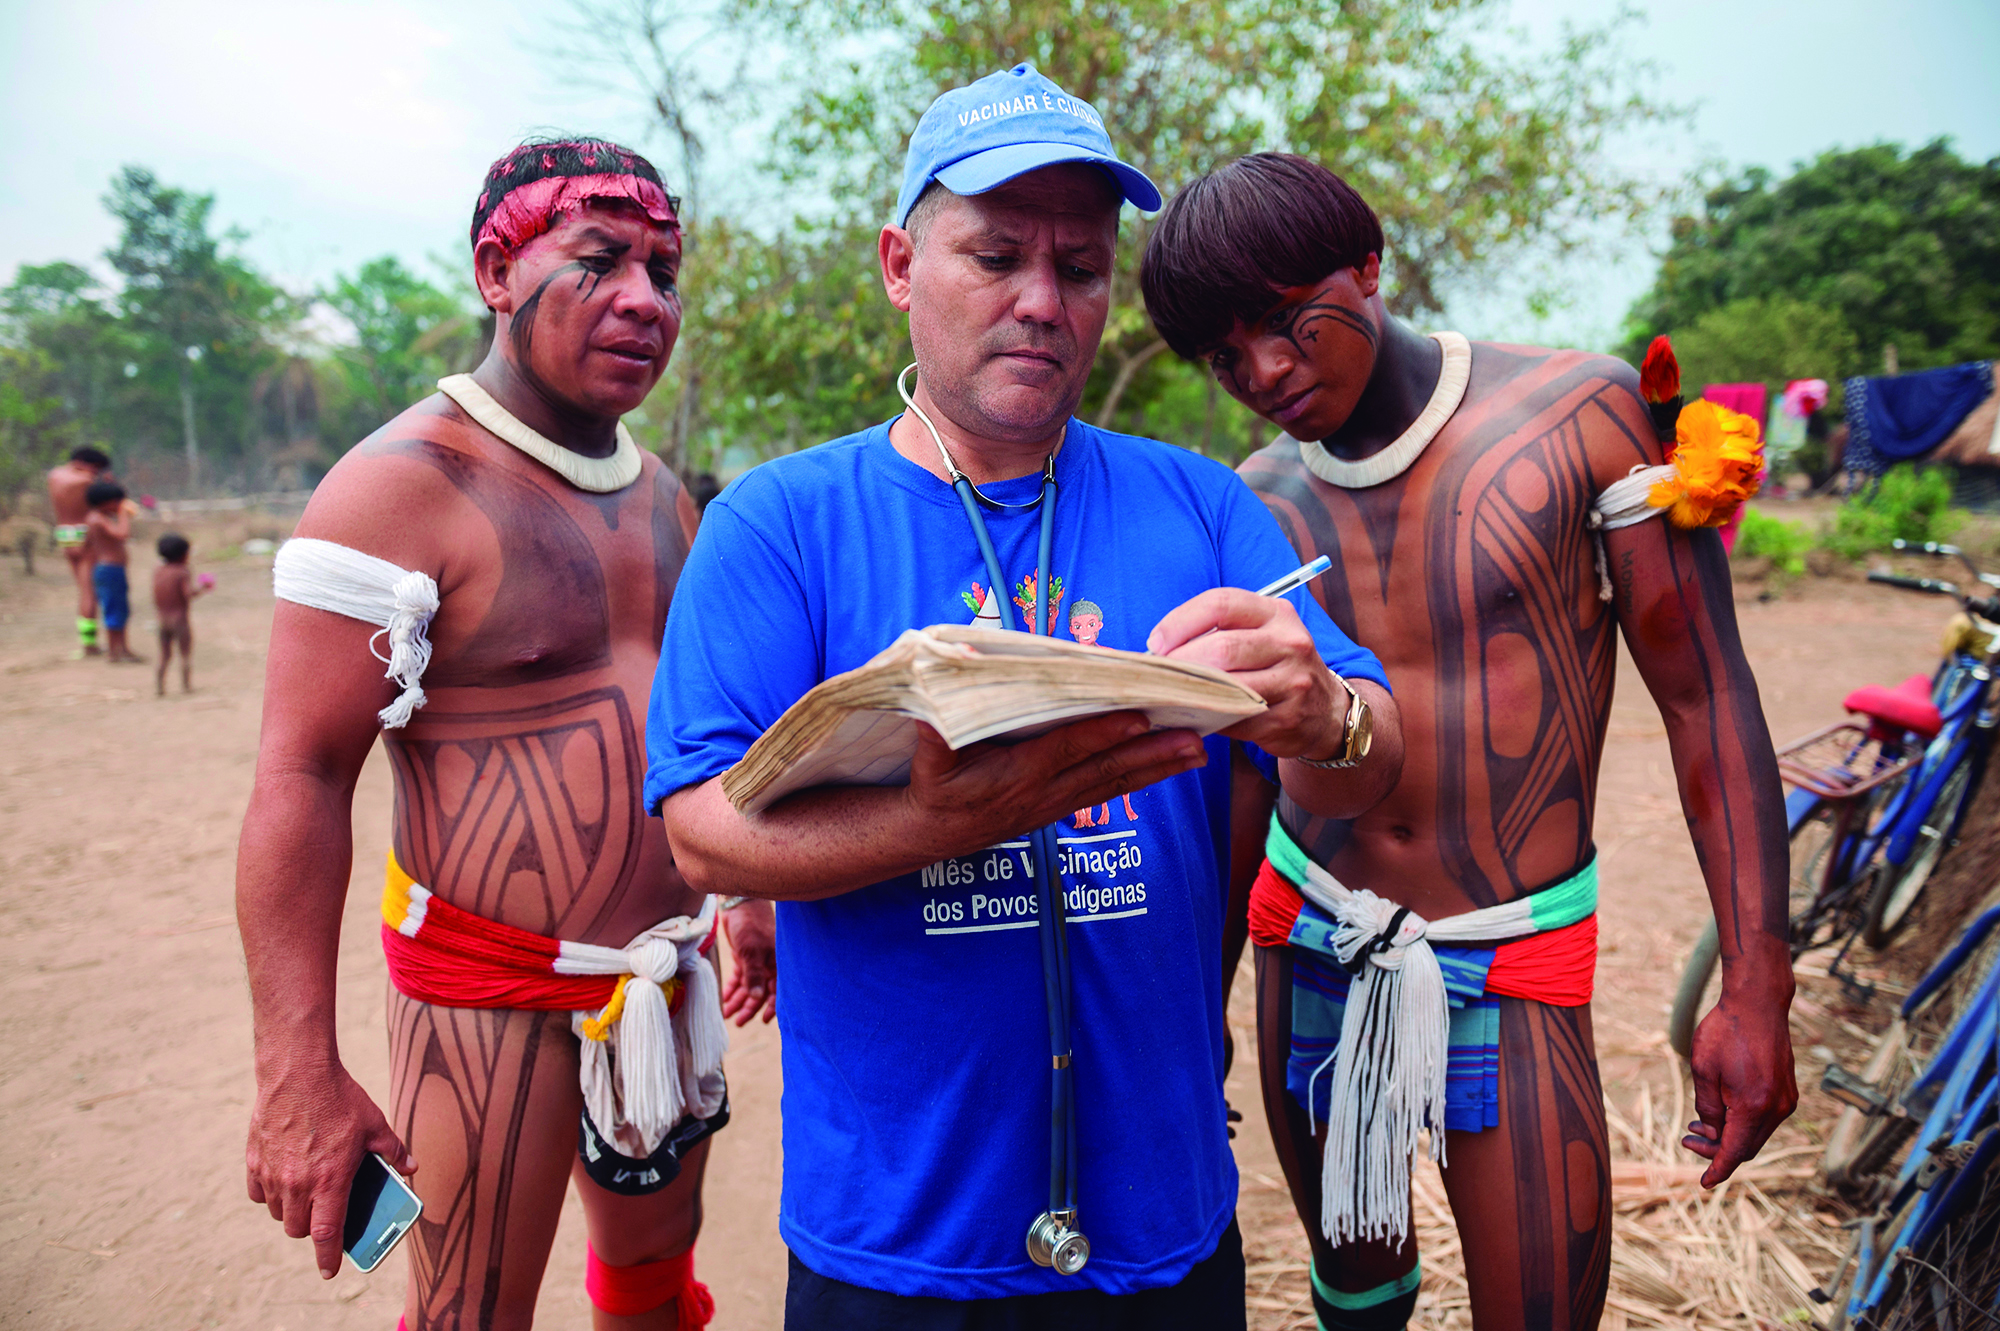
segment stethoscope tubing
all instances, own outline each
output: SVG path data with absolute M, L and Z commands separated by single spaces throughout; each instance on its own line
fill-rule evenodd
M 1077 1175 L 1070 966 L 1057 831 L 1053 825 L 1036 828 L 1027 838 L 1037 863 L 1039 905 L 1038 924 L 1051 1054 L 1050 1211 L 1075 1211 Z M 1003 629 L 1016 629 L 1003 571 L 971 481 L 961 474 L 953 477 L 953 487 L 963 505 L 991 580 L 988 598 L 996 607 Z M 1049 631 L 1045 618 L 1052 603 L 1049 580 L 1057 487 L 1052 466 L 1045 470 L 1040 502 L 1041 512 L 1035 594 L 1031 604 L 1029 633 L 1038 634 Z
M 1075 1229 L 1077 1167 L 1072 1033 L 1071 977 L 1057 827 L 1048 825 L 1032 830 L 1026 838 L 1037 866 L 1038 926 L 1051 1054 L 1050 1207 L 1030 1231 L 1030 1252 L 1044 1223 L 1058 1217 L 1056 1235 L 1068 1238 L 1037 1261 L 1075 1275 L 1088 1255 L 1088 1243 Z M 991 583 L 987 596 L 1004 630 L 1016 629 L 1004 573 L 980 506 L 1027 508 L 986 499 L 957 466 L 936 427 L 905 385 L 918 366 L 911 364 L 895 380 L 899 395 L 930 433 L 971 526 Z M 1052 452 L 1044 465 L 1036 579 L 1029 633 L 1053 633 L 1050 576 L 1057 485 Z M 1070 1266 L 1060 1257 L 1060 1249 L 1079 1244 L 1082 1255 Z

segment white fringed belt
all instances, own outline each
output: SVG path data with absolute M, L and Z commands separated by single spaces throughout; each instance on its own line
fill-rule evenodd
M 390 855 L 383 899 L 383 945 L 392 984 L 407 997 L 439 1006 L 567 1011 L 581 1043 L 580 1084 L 592 1123 L 625 1154 L 644 1160 L 685 1116 L 712 1117 L 725 1095 L 720 1069 L 728 1044 L 715 970 L 706 955 L 719 911 L 714 897 L 706 898 L 698 915 L 664 920 L 618 948 L 553 939 L 473 914 L 438 898 L 407 875 Z
M 1411 1165 L 1422 1134 L 1428 1127 L 1432 1158 L 1443 1164 L 1450 1005 L 1442 970 L 1430 943 L 1473 944 L 1525 937 L 1575 922 L 1596 909 L 1596 873 L 1581 872 L 1555 889 L 1432 922 L 1367 889 L 1350 889 L 1305 854 L 1274 816 L 1265 846 L 1270 865 L 1336 925 L 1322 942 L 1353 975 L 1334 1054 L 1322 1183 L 1322 1231 L 1335 1244 L 1365 1237 L 1399 1241 L 1407 1231 Z

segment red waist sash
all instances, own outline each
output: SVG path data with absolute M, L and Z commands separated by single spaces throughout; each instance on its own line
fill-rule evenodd
M 1598 935 L 1598 918 L 1593 914 L 1575 923 L 1541 933 L 1495 943 L 1486 978 L 1486 994 L 1522 998 L 1562 1007 L 1585 1006 L 1592 998 Z M 1249 909 L 1250 937 L 1260 947 L 1282 947 L 1290 945 L 1294 925 L 1306 903 L 1300 892 L 1267 858 L 1252 887 Z M 1459 945 L 1433 944 L 1434 950 L 1468 950 Z

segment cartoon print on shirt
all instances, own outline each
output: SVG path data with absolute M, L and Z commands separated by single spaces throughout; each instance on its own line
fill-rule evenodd
M 1088 645 L 1095 645 L 1103 626 L 1103 612 L 1096 603 L 1086 600 L 1079 600 L 1072 607 L 1069 618 L 1069 627 L 1071 635 L 1077 642 Z
M 1069 628 L 1071 635 L 1077 642 L 1089 645 L 1096 645 L 1104 624 L 1104 614 L 1101 607 L 1093 601 L 1079 599 L 1072 606 L 1069 616 Z M 1089 807 L 1076 811 L 1073 826 L 1078 829 L 1109 825 L 1111 820 L 1110 804 L 1100 806 L 1095 816 Z M 1136 814 L 1132 806 L 1130 795 L 1121 796 L 1127 821 L 1136 821 Z
M 974 618 L 969 622 L 972 627 L 999 629 L 1002 625 L 997 606 L 997 601 L 976 581 L 972 581 L 970 591 L 961 591 L 960 597 L 967 607 L 974 611 Z
M 1018 585 L 1013 600 L 1032 624 L 1036 616 L 1037 597 L 1036 574 L 1030 573 L 1023 576 Z M 1060 575 L 1053 575 L 1050 580 L 1051 604 L 1048 611 L 1046 633 L 1052 637 L 1058 622 L 1058 616 L 1064 593 L 1063 580 Z

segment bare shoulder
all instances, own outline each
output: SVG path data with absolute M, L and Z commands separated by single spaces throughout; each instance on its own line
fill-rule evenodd
M 1473 344 L 1472 372 L 1466 401 L 1477 402 L 1491 396 L 1520 396 L 1553 393 L 1568 396 L 1578 392 L 1623 393 L 1638 401 L 1638 373 L 1622 359 L 1601 353 L 1509 343 L 1481 341 Z
M 437 573 L 450 542 L 450 529 L 466 506 L 464 498 L 437 463 L 439 456 L 456 454 L 468 460 L 477 456 L 476 427 L 443 394 L 434 394 L 407 409 L 351 448 L 317 485 L 294 535 L 339 543 L 406 567 Z
M 1656 463 L 1662 459 L 1639 388 L 1638 373 L 1622 359 L 1602 353 L 1483 341 L 1475 344 L 1472 375 L 1466 398 L 1466 415 L 1510 433 L 1526 428 L 1531 433 L 1572 432 L 1583 444 L 1593 482 L 1601 488 L 1636 466 Z
M 701 517 L 692 495 L 677 474 L 663 463 L 656 454 L 642 450 L 642 468 L 637 486 L 652 499 L 655 530 L 672 530 L 678 534 L 683 551 L 692 544 Z
M 657 454 L 641 449 L 641 468 L 637 484 L 641 490 L 654 496 L 656 502 L 672 511 L 685 496 L 685 488 L 676 473 L 661 461 Z

